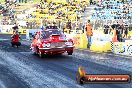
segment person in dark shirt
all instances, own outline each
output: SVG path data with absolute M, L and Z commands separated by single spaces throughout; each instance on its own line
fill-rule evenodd
M 112 29 L 116 28 L 116 24 L 112 24 L 114 25 L 111 25 Z
M 11 43 L 13 48 L 15 44 L 16 45 L 18 49 L 18 46 L 22 45 L 21 44 L 19 40 L 20 40 L 20 36 L 18 32 L 19 31 L 13 31 L 13 35 L 11 37 Z
M 120 27 L 120 25 L 117 21 L 116 28 L 117 29 L 121 28 Z
M 93 3 L 93 1 L 91 0 L 89 2 L 91 6 Z
M 123 5 L 124 4 L 124 0 L 122 0 Z
M 12 27 L 13 31 L 17 31 L 18 29 L 18 25 L 17 27 L 16 23 L 14 27 Z
M 120 33 L 119 29 L 116 29 L 117 40 L 120 42 Z
M 117 23 L 116 28 L 117 40 L 120 42 L 122 42 L 122 37 L 123 31 L 122 33 L 123 27 L 123 26 Z
M 109 26 L 108 25 L 104 25 L 104 34 L 108 34 Z
M 69 34 L 71 30 L 71 21 L 69 19 L 66 25 L 66 28 L 69 29 Z
M 124 28 L 124 38 L 127 38 L 128 33 L 128 29 L 126 28 Z

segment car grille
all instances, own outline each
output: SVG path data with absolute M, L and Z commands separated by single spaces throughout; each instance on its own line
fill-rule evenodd
M 65 43 L 63 42 L 52 42 L 51 45 L 51 47 L 59 47 L 64 46 Z

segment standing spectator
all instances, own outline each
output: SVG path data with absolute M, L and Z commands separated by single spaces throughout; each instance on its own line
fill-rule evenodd
M 58 23 L 59 29 L 61 26 L 61 21 L 59 19 Z
M 19 3 L 21 3 L 21 0 L 19 0 Z
M 121 28 L 120 27 L 120 25 L 117 21 L 116 28 L 117 29 Z
M 104 34 L 108 34 L 109 26 L 108 25 L 104 25 Z
M 121 25 L 117 22 L 116 27 L 116 31 L 117 39 L 120 43 L 122 41 L 121 30 Z
M 123 5 L 124 4 L 124 0 L 122 0 Z
M 21 0 L 22 3 L 25 1 Z
M 124 27 L 123 23 L 121 26 L 121 33 L 123 36 Z
M 69 31 L 68 30 L 69 34 L 71 30 L 71 21 L 69 19 L 66 25 L 66 27 Z
M 19 29 L 17 24 L 15 22 L 15 26 L 13 27 L 12 28 L 14 32 L 17 31 L 19 30 L 17 29 Z
M 25 3 L 27 3 L 27 0 L 25 0 Z
M 86 26 L 85 24 L 86 33 L 88 41 L 88 46 L 86 47 L 90 48 L 91 44 L 91 40 L 92 32 L 92 25 L 90 24 L 90 20 L 88 20 Z
M 91 0 L 89 2 L 91 6 L 93 3 L 93 1 Z
M 119 29 L 116 29 L 117 40 L 120 41 L 120 33 Z
M 124 38 L 127 38 L 128 33 L 128 29 L 126 28 L 125 27 L 124 34 Z

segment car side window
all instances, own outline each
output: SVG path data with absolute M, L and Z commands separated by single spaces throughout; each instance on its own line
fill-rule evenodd
M 45 40 L 46 36 L 45 33 L 42 33 L 40 37 L 40 38 L 44 38 Z

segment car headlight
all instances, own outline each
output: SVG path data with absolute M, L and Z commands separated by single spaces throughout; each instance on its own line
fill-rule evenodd
M 65 42 L 66 45 L 73 45 L 73 43 L 71 42 Z
M 44 42 L 43 47 L 50 47 L 50 43 L 45 43 Z

